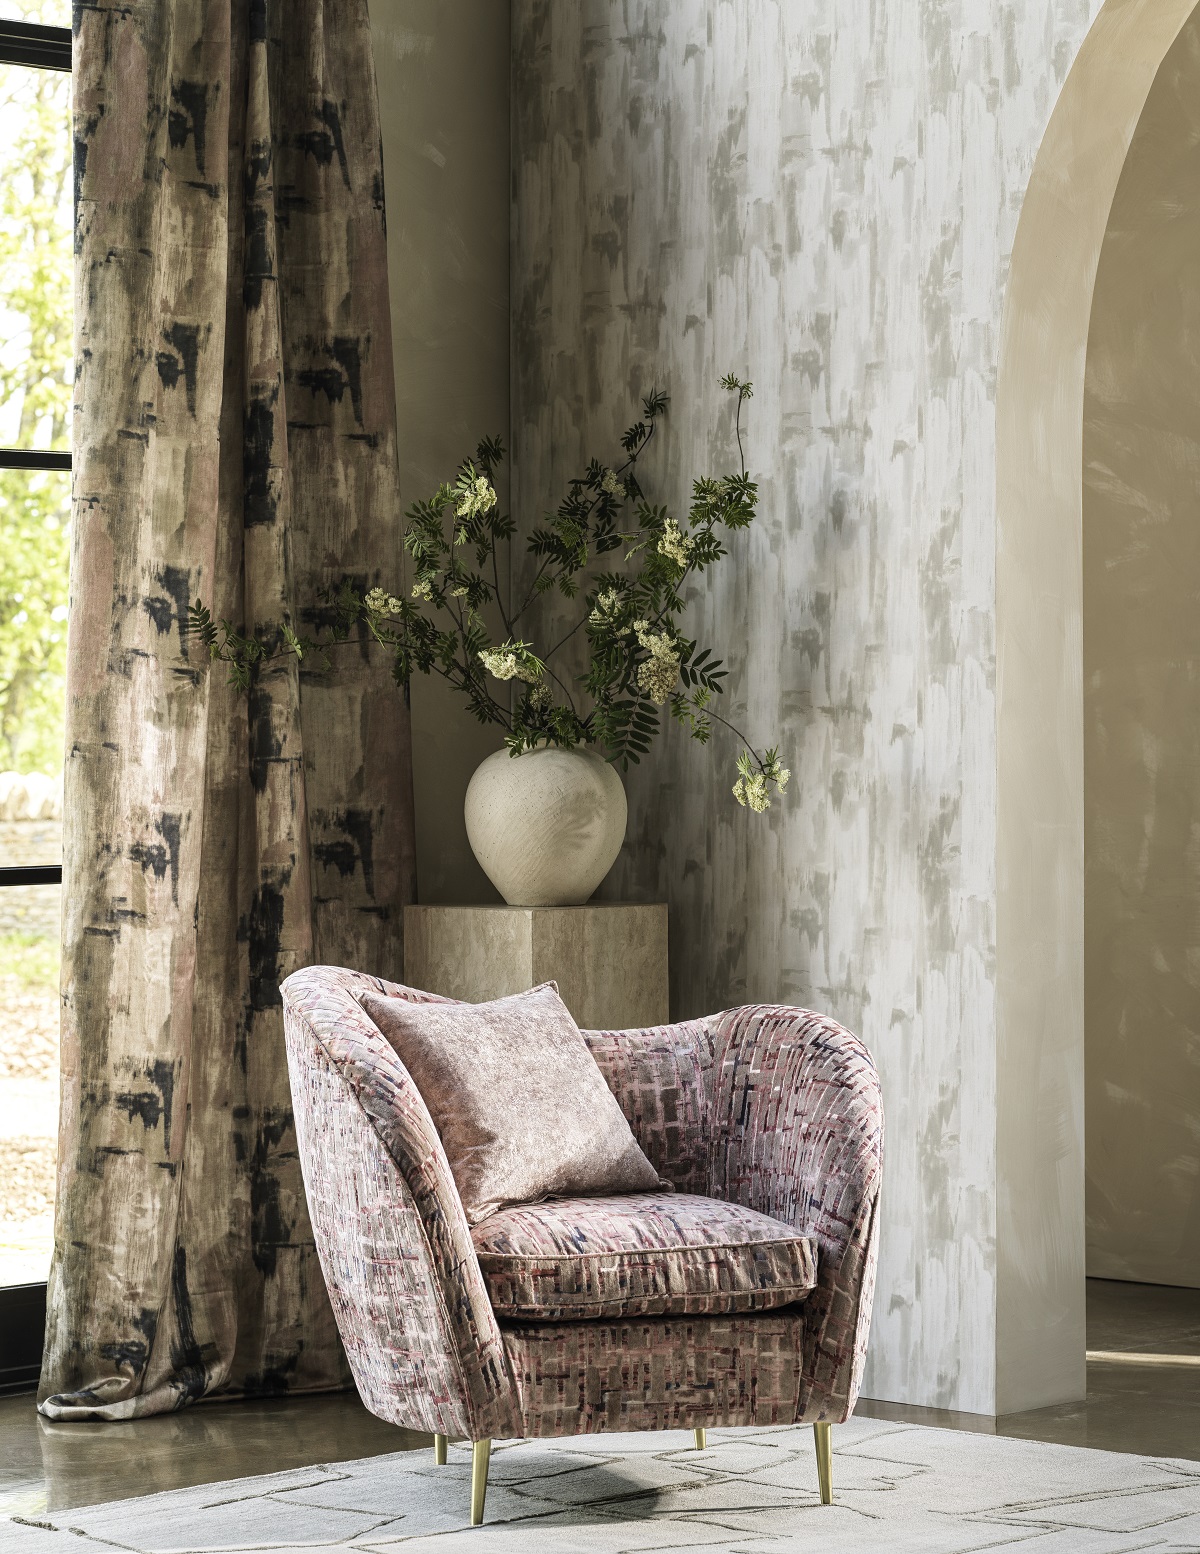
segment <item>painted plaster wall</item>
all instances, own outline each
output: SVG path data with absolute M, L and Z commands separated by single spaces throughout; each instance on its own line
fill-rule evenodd
M 509 10 L 504 0 L 370 0 L 382 127 L 403 507 L 433 489 L 486 432 L 509 437 Z M 498 896 L 469 851 L 461 809 L 473 767 L 501 743 L 494 730 L 479 727 L 443 681 L 416 676 L 413 683 L 413 757 L 419 898 L 429 902 L 496 901 Z
M 781 743 L 793 786 L 766 818 L 747 815 L 730 798 L 735 747 L 721 737 L 701 751 L 674 729 L 630 780 L 628 845 L 604 895 L 670 901 L 673 1012 L 680 1017 L 746 1000 L 788 1000 L 827 1010 L 867 1037 L 882 1072 L 889 1119 L 885 1222 L 867 1395 L 984 1413 L 1071 1396 L 1082 1374 L 1082 1325 L 1059 1363 L 1034 1354 L 1009 1390 L 997 1386 L 995 395 L 1007 268 L 1021 202 L 1051 110 L 1097 7 L 1096 2 L 835 4 L 833 0 L 587 0 L 572 6 L 517 0 L 513 6 L 513 406 L 516 511 L 534 519 L 588 453 L 607 457 L 637 395 L 657 382 L 672 394 L 672 415 L 646 484 L 680 508 L 693 473 L 734 464 L 730 414 L 716 381 L 729 368 L 754 378 L 747 460 L 761 482 L 761 521 L 733 546 L 738 562 L 693 602 L 693 626 L 731 653 L 728 711 L 757 741 Z
M 1088 1269 L 1093 1275 L 1200 1287 L 1200 749 L 1200 431 L 1195 410 L 1200 400 L 1200 22 L 1199 13 L 1187 22 L 1155 78 L 1118 184 L 1100 259 L 1087 349 L 1083 518 L 1086 854 L 1086 1092 Z

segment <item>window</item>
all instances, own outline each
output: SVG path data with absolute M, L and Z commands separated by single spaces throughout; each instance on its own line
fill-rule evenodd
M 69 418 L 72 352 L 72 221 L 69 10 L 66 0 L 0 0 L 0 1389 L 24 1380 L 40 1346 L 40 1312 L 50 1255 L 58 1101 L 58 959 L 61 864 L 61 787 L 70 498 Z

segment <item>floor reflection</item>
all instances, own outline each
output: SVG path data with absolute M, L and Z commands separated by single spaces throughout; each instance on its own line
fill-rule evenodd
M 859 1412 L 865 1415 L 1110 1450 L 1200 1461 L 1200 1290 L 1152 1286 L 1105 1280 L 1087 1281 L 1087 1397 L 1083 1401 L 1004 1416 L 998 1419 L 890 1404 L 860 1402 Z
M 371 1416 L 352 1392 L 274 1400 L 202 1403 L 172 1414 L 119 1423 L 53 1423 L 38 1417 L 31 1394 L 0 1398 L 0 1515 L 35 1515 L 40 1510 L 63 1509 L 203 1483 L 429 1446 L 431 1437 L 398 1429 Z

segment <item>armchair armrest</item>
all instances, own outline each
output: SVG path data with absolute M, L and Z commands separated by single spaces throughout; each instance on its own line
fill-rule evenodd
M 402 1062 L 357 1001 L 356 992 L 371 991 L 427 1003 L 440 999 L 339 967 L 310 967 L 295 973 L 282 984 L 285 1032 L 300 1158 L 318 1254 L 350 1365 L 363 1402 L 378 1416 L 410 1428 L 477 1439 L 518 1433 L 515 1395 L 502 1340 L 488 1297 L 462 1206 L 442 1145 L 427 1108 Z
M 879 1079 L 866 1045 L 836 1022 L 805 1010 L 779 1006 L 752 1006 L 726 1012 L 714 1021 L 717 1038 L 712 1195 L 735 1201 L 793 1225 L 818 1242 L 818 1284 L 803 1307 L 805 1335 L 798 1420 L 840 1422 L 852 1411 L 859 1389 L 868 1338 L 877 1259 L 877 1210 L 882 1171 L 883 1117 Z

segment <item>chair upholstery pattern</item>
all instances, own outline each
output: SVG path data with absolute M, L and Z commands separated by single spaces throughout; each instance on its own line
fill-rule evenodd
M 534 1323 L 498 1320 L 436 1127 L 405 1068 L 356 1000 L 361 989 L 427 1002 L 434 996 L 340 968 L 312 967 L 289 976 L 282 989 L 298 1140 L 315 1237 L 351 1368 L 367 1407 L 399 1425 L 473 1439 L 726 1424 L 840 1422 L 851 1412 L 860 1382 L 874 1285 L 883 1128 L 878 1078 L 864 1045 L 832 1020 L 791 1007 L 755 1006 L 649 1031 L 584 1033 L 647 1158 L 679 1189 L 740 1204 L 792 1227 L 816 1245 L 816 1284 L 803 1305 L 775 1311 Z
M 493 1308 L 501 1318 L 558 1322 L 629 1316 L 723 1314 L 771 1309 L 802 1300 L 815 1285 L 815 1243 L 788 1226 L 741 1205 L 694 1195 L 662 1192 L 555 1200 L 501 1210 L 473 1228 L 472 1235 Z
M 521 1433 L 503 1340 L 485 1288 L 456 1186 L 432 1119 L 404 1066 L 353 995 L 362 988 L 394 994 L 395 985 L 338 968 L 314 968 L 293 974 L 283 985 L 288 1060 L 302 1169 L 318 1253 L 352 1374 L 365 1405 L 378 1416 L 409 1427 L 449 1435 L 510 1437 Z M 432 997 L 407 988 L 404 994 L 420 1001 Z
M 803 1327 L 799 1307 L 745 1315 L 506 1326 L 505 1340 L 522 1401 L 522 1436 L 547 1438 L 601 1432 L 795 1423 L 802 1368 Z
M 840 1422 L 849 1416 L 858 1393 L 866 1351 L 877 1264 L 877 1213 L 882 1171 L 883 1117 L 877 1072 L 865 1045 L 833 1020 L 797 1008 L 748 1005 L 717 1017 L 717 1096 L 710 1126 L 723 1145 L 714 1152 L 708 1191 L 800 1228 L 818 1242 L 818 1282 L 804 1306 L 804 1366 L 800 1422 Z
M 608 1084 L 622 1108 L 642 1150 L 663 1179 L 670 1181 L 677 1192 L 708 1194 L 713 1143 L 710 1130 L 715 1088 L 715 1042 L 711 1021 L 693 1020 L 664 1027 L 616 1032 L 584 1031 L 584 1037 Z

